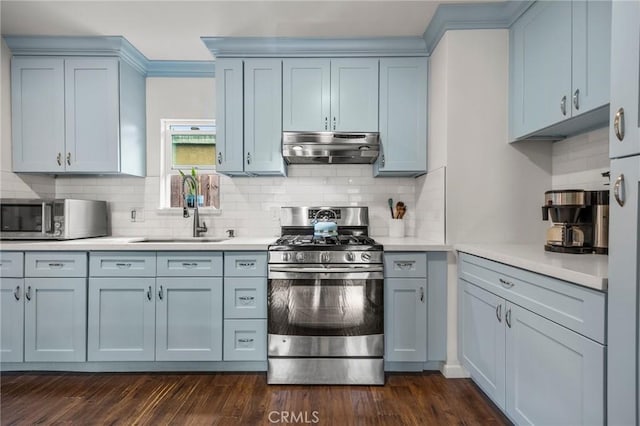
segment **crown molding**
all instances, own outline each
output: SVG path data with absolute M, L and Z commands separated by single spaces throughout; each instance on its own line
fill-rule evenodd
M 428 56 L 424 38 L 416 36 L 417 37 L 383 37 L 339 39 L 335 38 L 299 38 L 277 37 L 201 37 L 203 42 L 216 58 L 225 57 L 362 57 L 370 56 L 385 57 L 414 56 Z
M 451 30 L 486 29 L 493 29 L 508 28 L 535 2 L 532 0 L 511 0 L 502 2 L 480 3 L 463 4 L 463 3 L 439 5 L 434 16 L 423 34 L 427 50 L 430 55 L 446 31 Z
M 175 61 L 153 60 L 147 62 L 147 77 L 188 77 L 211 78 L 215 77 L 215 61 Z

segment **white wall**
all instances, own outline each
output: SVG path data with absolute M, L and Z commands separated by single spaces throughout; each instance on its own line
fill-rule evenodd
M 54 195 L 54 180 L 51 176 L 19 175 L 12 173 L 11 112 L 11 105 L 10 66 L 11 52 L 2 39 L 0 58 L 0 198 L 48 198 Z

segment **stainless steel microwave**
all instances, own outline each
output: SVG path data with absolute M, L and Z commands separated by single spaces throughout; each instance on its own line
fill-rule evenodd
M 66 199 L 0 199 L 0 240 L 63 240 L 103 236 L 108 235 L 107 220 L 107 206 L 105 201 Z

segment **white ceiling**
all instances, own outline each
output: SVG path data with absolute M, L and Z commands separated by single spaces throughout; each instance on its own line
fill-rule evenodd
M 422 36 L 438 5 L 453 0 L 435 1 L 310 1 L 150 1 L 94 1 L 12 1 L 2 0 L 0 4 L 0 28 L 3 35 L 50 35 L 81 36 L 122 35 L 150 60 L 213 60 L 212 56 L 200 40 L 201 36 L 262 36 L 309 37 Z

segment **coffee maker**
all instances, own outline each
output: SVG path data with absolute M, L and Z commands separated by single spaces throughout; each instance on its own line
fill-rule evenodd
M 545 191 L 545 204 L 542 208 L 543 221 L 551 219 L 552 225 L 547 231 L 545 249 L 547 251 L 566 253 L 589 253 L 608 254 L 609 196 L 609 191 L 561 190 Z

